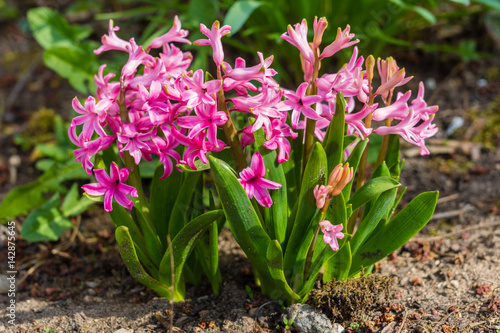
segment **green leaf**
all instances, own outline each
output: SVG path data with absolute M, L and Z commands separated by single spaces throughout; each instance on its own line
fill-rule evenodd
M 64 200 L 61 208 L 62 212 L 65 217 L 74 216 L 78 215 L 84 212 L 91 206 L 95 203 L 86 197 L 79 197 L 78 187 L 76 183 L 74 183 L 67 194 Z
M 419 195 L 415 198 L 390 221 L 367 240 L 353 255 L 352 263 L 349 275 L 351 277 L 359 273 L 362 267 L 368 267 L 382 259 L 402 246 L 421 230 L 427 223 L 433 215 L 437 203 L 438 195 L 438 191 L 433 192 L 426 192 Z
M 159 164 L 157 167 L 151 184 L 150 207 L 150 215 L 154 226 L 157 232 L 159 238 L 163 245 L 163 249 L 166 250 L 167 246 L 167 236 L 170 217 L 181 187 L 182 181 L 182 174 L 176 170 L 173 170 L 172 174 L 164 180 L 158 179 L 163 175 L 164 171 L 163 165 Z
M 224 211 L 229 226 L 236 240 L 251 262 L 255 269 L 261 272 L 267 272 L 266 253 L 268 245 L 271 240 L 264 230 L 257 214 L 254 209 L 248 196 L 230 168 L 225 162 L 210 156 L 209 159 L 213 177 Z
M 92 30 L 90 29 L 79 27 L 72 27 L 63 16 L 54 10 L 47 7 L 39 7 L 28 10 L 27 15 L 27 19 L 34 37 L 41 46 L 46 49 L 56 46 L 66 46 L 74 44 L 77 41 L 89 36 Z
M 360 222 L 358 227 L 350 243 L 352 252 L 355 253 L 358 248 L 376 227 L 381 220 L 387 216 L 391 209 L 397 194 L 397 188 L 393 188 L 386 191 L 381 194 L 380 195 L 375 203 L 368 213 L 363 218 Z
M 323 283 L 327 283 L 333 280 L 346 280 L 348 276 L 351 265 L 352 256 L 349 241 L 342 247 L 341 247 L 336 255 L 330 258 L 324 266 Z
M 327 176 L 326 174 L 328 170 L 327 159 L 324 149 L 320 143 L 316 143 L 313 148 L 310 158 L 305 170 L 302 182 L 298 203 L 297 213 L 294 222 L 293 228 L 286 248 L 284 261 L 285 265 L 285 274 L 289 282 L 296 278 L 291 276 L 298 273 L 298 286 L 292 286 L 295 288 L 301 288 L 307 250 L 304 251 L 303 243 L 315 230 L 309 230 L 313 218 L 317 212 L 316 201 L 313 191 L 316 185 L 324 185 Z
M 229 25 L 232 27 L 231 32 L 231 36 L 237 33 L 245 23 L 253 12 L 264 3 L 263 1 L 247 0 L 241 0 L 233 3 L 233 4 L 229 9 L 224 19 L 224 25 Z
M 156 267 L 159 267 L 161 261 L 164 253 L 161 242 L 155 230 L 154 231 L 140 210 L 133 206 L 132 213 L 135 221 L 138 221 L 144 237 L 146 253 Z
M 322 144 L 327 157 L 328 169 L 328 176 L 336 166 L 343 161 L 343 155 L 344 151 L 343 146 L 345 122 L 345 101 L 343 95 L 339 92 L 336 99 L 336 111 L 334 114 L 326 132 L 325 137 Z
M 51 199 L 42 206 L 34 210 L 27 218 L 23 224 L 21 232 L 21 236 L 27 241 L 31 242 L 46 241 L 57 241 L 62 234 L 69 228 L 74 227 L 74 225 L 66 218 L 62 215 L 59 209 L 60 202 L 59 193 L 55 193 L 51 198 Z
M 281 188 L 269 191 L 273 203 L 271 207 L 263 207 L 266 228 L 271 239 L 276 239 L 281 244 L 285 241 L 288 216 L 287 193 L 287 188 L 286 179 L 282 165 L 277 162 L 277 156 L 276 151 L 267 149 L 262 145 L 266 140 L 263 127 L 254 133 L 255 138 L 255 142 L 262 157 L 266 170 L 265 178 L 283 185 Z
M 368 143 L 368 139 L 359 142 L 353 150 L 346 162 L 353 168 L 354 173 L 355 175 L 362 155 Z M 345 199 L 349 199 L 351 195 L 351 192 L 353 181 L 355 177 L 346 185 L 342 191 L 342 193 Z
M 218 4 L 218 0 L 189 0 L 189 8 L 187 14 L 189 20 L 197 22 L 197 24 L 203 23 L 210 29 L 212 24 L 219 16 L 218 9 L 219 11 Z
M 116 229 L 122 226 L 127 227 L 127 232 L 132 239 L 135 245 L 135 249 L 140 260 L 143 264 L 150 272 L 153 276 L 158 277 L 158 267 L 153 264 L 147 253 L 145 241 L 142 233 L 138 227 L 138 225 L 132 218 L 126 209 L 117 203 L 113 201 L 113 209 L 109 214 Z
M 196 173 L 185 173 L 183 179 L 184 179 L 179 191 L 174 205 L 170 217 L 168 228 L 168 233 L 171 237 L 175 237 L 180 230 L 184 227 L 188 220 L 188 214 L 190 207 L 191 201 L 195 191 L 196 185 L 201 174 L 201 171 Z
M 143 268 L 137 256 L 136 249 L 127 227 L 121 226 L 116 229 L 115 234 L 121 256 L 125 265 L 132 276 L 140 283 L 153 290 L 159 295 L 168 299 L 172 299 L 171 289 L 167 286 L 152 278 Z M 174 292 L 174 301 L 179 301 L 183 299 L 183 295 Z
M 475 0 L 473 1 L 482 4 L 491 8 L 497 11 L 500 11 L 500 2 L 497 0 Z
M 389 0 L 393 3 L 398 5 L 405 10 L 413 11 L 419 15 L 431 24 L 435 24 L 436 22 L 436 17 L 428 10 L 420 6 L 413 5 L 409 4 L 406 3 L 401 0 Z
M 61 185 L 64 181 L 76 179 L 89 179 L 89 177 L 82 168 L 80 163 L 71 160 L 64 164 L 57 164 L 57 166 L 49 170 L 41 176 L 35 181 L 16 188 L 9 192 L 0 204 L 0 219 L 8 218 L 12 219 L 20 215 L 27 214 L 33 209 L 41 205 L 47 201 L 42 195 L 48 192 L 66 192 L 66 188 Z
M 286 298 L 289 302 L 294 301 L 300 300 L 300 298 L 290 287 L 285 278 L 283 270 L 283 253 L 280 245 L 277 240 L 274 240 L 269 243 L 266 253 L 266 258 L 269 271 L 270 275 L 274 281 L 274 286 L 273 290 L 265 291 L 272 299 L 277 299 Z
M 352 204 L 352 210 L 355 211 L 366 203 L 375 198 L 383 192 L 393 188 L 401 186 L 401 184 L 393 179 L 389 177 L 379 177 L 371 179 L 367 182 L 357 191 L 353 195 L 347 203 L 348 204 Z
M 224 215 L 220 209 L 215 211 L 210 211 L 199 216 L 184 226 L 179 232 L 172 242 L 171 247 L 173 252 L 172 255 L 169 247 L 161 260 L 159 272 L 159 281 L 167 285 L 172 285 L 171 257 L 173 255 L 174 264 L 175 290 L 178 290 L 178 286 L 181 280 L 181 275 L 186 261 L 193 248 L 193 246 L 200 235 L 214 222 Z
M 39 151 L 41 155 L 45 157 L 49 157 L 59 162 L 64 162 L 67 160 L 68 154 L 68 149 L 65 148 L 55 144 L 51 144 L 41 143 L 42 144 L 37 144 L 35 149 Z
M 75 89 L 84 94 L 95 90 L 94 76 L 96 64 L 96 55 L 74 45 L 66 45 L 64 46 L 54 46 L 46 50 L 43 55 L 44 62 L 46 66 L 53 70 L 62 77 L 68 79 L 70 83 Z

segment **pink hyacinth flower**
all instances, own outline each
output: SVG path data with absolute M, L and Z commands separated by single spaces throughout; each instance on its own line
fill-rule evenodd
M 117 50 L 127 52 L 127 47 L 129 47 L 130 43 L 118 37 L 115 32 L 119 30 L 119 26 L 113 27 L 113 20 L 109 20 L 109 26 L 108 35 L 103 35 L 101 39 L 102 45 L 97 49 L 93 52 L 98 55 L 103 52 L 111 50 Z
M 216 94 L 221 87 L 223 83 L 219 80 L 211 80 L 204 83 L 204 73 L 202 69 L 195 71 L 192 77 L 188 77 L 187 75 L 182 75 L 183 82 L 189 89 L 181 93 L 182 100 L 187 103 L 187 108 L 191 109 L 201 104 L 209 104 L 216 105 L 215 97 L 216 99 Z
M 76 96 L 72 101 L 72 106 L 75 111 L 81 115 L 74 118 L 71 123 L 71 126 L 75 126 L 83 124 L 83 129 L 81 134 L 85 140 L 89 140 L 95 131 L 101 136 L 105 136 L 107 135 L 102 126 L 106 122 L 107 112 L 113 105 L 113 101 L 109 100 L 101 100 L 96 103 L 95 97 L 89 96 L 83 107 Z
M 296 23 L 292 29 L 292 25 L 288 25 L 287 29 L 287 33 L 282 33 L 281 38 L 287 41 L 294 46 L 299 50 L 303 58 L 309 62 L 310 64 L 314 64 L 315 60 L 314 53 L 309 44 L 307 40 L 308 27 L 307 26 L 307 22 L 304 18 L 301 23 Z
M 185 38 L 189 33 L 187 30 L 181 29 L 181 23 L 177 15 L 174 18 L 174 23 L 171 29 L 166 33 L 158 37 L 154 38 L 151 42 L 150 46 L 147 48 L 158 48 L 172 42 L 178 42 L 192 44 L 189 40 Z
M 315 199 L 316 199 L 316 205 L 318 209 L 322 209 L 324 207 L 327 196 L 333 188 L 329 185 L 326 186 L 322 185 L 316 185 L 313 191 Z
M 210 31 L 204 24 L 200 24 L 200 31 L 209 39 L 201 39 L 197 40 L 192 44 L 197 45 L 211 45 L 213 50 L 213 59 L 216 65 L 219 66 L 221 65 L 224 59 L 224 54 L 221 39 L 224 36 L 230 33 L 231 29 L 230 25 L 225 25 L 221 27 L 219 21 L 215 21 L 212 26 Z
M 333 251 L 338 251 L 339 249 L 339 245 L 337 239 L 343 239 L 345 235 L 341 232 L 343 228 L 343 224 L 336 225 L 332 225 L 329 221 L 325 220 L 324 220 L 319 223 L 320 227 L 321 225 L 321 230 L 323 233 L 323 241 L 328 244 L 329 244 Z
M 257 152 L 252 156 L 251 165 L 240 172 L 240 176 L 239 180 L 250 199 L 255 198 L 259 204 L 266 207 L 270 207 L 273 203 L 270 195 L 267 189 L 278 189 L 283 186 L 280 184 L 263 178 L 265 175 L 265 167 L 261 154 Z
M 81 186 L 82 188 L 89 196 L 99 196 L 104 195 L 104 208 L 106 212 L 112 211 L 112 200 L 115 199 L 117 203 L 126 208 L 132 209 L 133 205 L 133 201 L 128 196 L 138 197 L 137 190 L 133 187 L 124 183 L 127 179 L 129 175 L 129 172 L 127 168 L 119 169 L 116 163 L 111 162 L 110 171 L 110 177 L 103 168 L 94 170 L 95 177 L 98 183 L 93 183 Z
M 350 33 L 350 27 L 348 24 L 345 29 L 342 31 L 340 27 L 338 28 L 336 37 L 335 41 L 331 43 L 331 44 L 324 48 L 319 58 L 322 59 L 328 57 L 330 57 L 342 49 L 349 47 L 359 42 L 359 39 L 351 41 L 352 37 L 353 39 L 356 34 Z
M 122 132 L 117 134 L 118 142 L 123 146 L 120 150 L 120 152 L 127 151 L 134 159 L 135 164 L 139 164 L 143 155 L 143 150 L 149 150 L 148 142 L 151 141 L 151 133 L 141 133 L 137 130 L 135 125 L 127 123 L 122 124 Z
M 291 121 L 293 128 L 297 128 L 298 123 L 300 119 L 300 115 L 302 114 L 306 117 L 315 120 L 321 119 L 320 115 L 310 106 L 321 101 L 323 99 L 318 95 L 307 95 L 307 89 L 309 84 L 306 82 L 301 83 L 294 94 L 294 92 L 285 92 L 285 96 L 287 99 L 282 103 L 293 109 L 292 114 Z

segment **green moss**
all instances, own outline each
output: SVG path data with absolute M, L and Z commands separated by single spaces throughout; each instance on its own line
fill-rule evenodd
M 21 145 L 23 150 L 28 150 L 32 148 L 37 144 L 47 142 L 54 139 L 55 120 L 56 114 L 53 109 L 42 108 L 37 111 L 33 113 L 28 122 L 27 128 L 15 139 L 17 144 Z
M 384 305 L 386 297 L 388 297 L 394 282 L 391 278 L 374 274 L 357 278 L 352 278 L 345 281 L 333 281 L 324 285 L 321 289 L 315 289 L 311 292 L 307 302 L 312 306 L 319 309 L 324 313 L 337 322 L 359 322 L 363 320 L 362 315 L 367 310 L 375 310 L 379 309 Z

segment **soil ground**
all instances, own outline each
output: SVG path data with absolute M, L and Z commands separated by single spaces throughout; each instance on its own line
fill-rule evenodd
M 382 280 L 388 276 L 393 280 L 386 290 L 377 289 L 361 300 L 345 300 L 359 305 L 351 311 L 343 312 L 333 306 L 320 308 L 323 312 L 352 332 L 500 332 L 500 176 L 499 123 L 500 59 L 480 59 L 464 63 L 460 59 L 439 54 L 425 55 L 414 52 L 404 56 L 399 62 L 411 75 L 416 73 L 412 89 L 422 80 L 427 84 L 428 103 L 441 106 L 436 118 L 441 130 L 439 137 L 429 140 L 430 156 L 420 158 L 410 146 L 405 151 L 406 162 L 401 181 L 407 187 L 406 202 L 422 191 L 440 190 L 440 200 L 433 219 L 413 240 L 377 265 L 374 276 Z M 8 325 L 5 309 L 9 301 L 7 295 L 0 295 L 0 316 L 5 319 L 0 325 L 0 332 L 168 332 L 170 315 L 178 332 L 278 332 L 283 305 L 263 297 L 254 282 L 249 263 L 227 229 L 221 233 L 221 268 L 224 282 L 219 295 L 213 295 L 207 280 L 187 290 L 187 300 L 172 306 L 166 299 L 161 299 L 131 278 L 123 264 L 116 247 L 113 225 L 100 209 L 94 209 L 74 221 L 78 228 L 65 234 L 59 242 L 34 244 L 17 239 L 18 291 L 16 295 L 16 326 Z M 67 84 L 44 66 L 31 38 L 19 32 L 15 25 L 2 28 L 16 38 L 1 38 L 0 97 L 5 106 L 0 137 L 0 200 L 14 187 L 36 179 L 38 175 L 29 152 L 22 151 L 13 141 L 13 137 L 24 130 L 34 110 L 49 108 L 68 118 L 71 98 L 76 94 Z M 10 183 L 9 158 L 15 155 L 21 158 L 22 164 L 14 183 Z M 457 119 L 464 122 L 463 126 L 454 132 L 445 133 Z M 5 242 L 0 241 L 0 263 L 6 263 Z M 349 283 L 344 290 L 358 287 Z M 15 222 L 20 226 L 24 218 L 20 218 Z

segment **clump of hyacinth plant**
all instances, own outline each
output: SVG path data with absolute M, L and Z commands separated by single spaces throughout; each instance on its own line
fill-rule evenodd
M 178 300 L 184 298 L 185 282 L 198 283 L 204 271 L 217 294 L 221 280 L 218 264 L 217 236 L 225 221 L 252 264 L 256 280 L 264 293 L 272 298 L 284 298 L 290 302 L 304 301 L 322 269 L 324 281 L 354 277 L 400 247 L 418 232 L 432 216 L 438 197 L 437 191 L 420 194 L 396 214 L 397 206 L 404 192 L 399 181 L 401 167 L 399 137 L 419 147 L 422 155 L 429 154 L 424 141 L 438 131 L 432 121 L 438 108 L 425 104 L 423 83 L 412 101 L 412 92 L 396 92 L 411 79 L 392 57 L 384 60 L 358 56 L 357 41 L 348 28 L 338 29 L 335 41 L 322 47 L 322 37 L 328 25 L 325 18 L 314 19 L 314 40 L 308 41 L 307 21 L 289 27 L 281 37 L 298 49 L 305 79 L 294 89 L 281 88 L 274 78 L 277 73 L 272 67 L 273 58 L 257 52 L 259 63 L 250 66 L 241 57 L 230 63 L 225 61 L 222 39 L 232 29 L 215 22 L 210 29 L 201 24 L 201 32 L 208 38 L 197 40 L 194 45 L 211 45 L 216 71 L 215 76 L 200 69 L 190 69 L 192 54 L 180 50 L 175 44 L 189 42 L 179 20 L 175 18 L 173 28 L 146 47 L 119 38 L 112 23 L 96 53 L 113 50 L 127 53 L 130 57 L 119 73 L 104 74 L 105 64 L 95 77 L 97 92 L 82 104 L 75 98 L 72 106 L 79 115 L 70 123 L 69 136 L 76 146 L 75 157 L 90 175 L 95 175 L 97 182 L 82 186 L 88 196 L 102 199 L 116 227 L 116 237 L 126 266 L 135 278 L 161 295 Z M 347 47 L 353 50 L 351 60 L 334 73 L 320 73 L 321 63 Z M 366 174 L 369 137 L 373 133 L 384 136 L 375 168 L 368 180 Z M 139 166 L 143 160 L 159 163 L 148 192 L 144 190 Z M 380 78 L 374 79 L 375 66 Z

